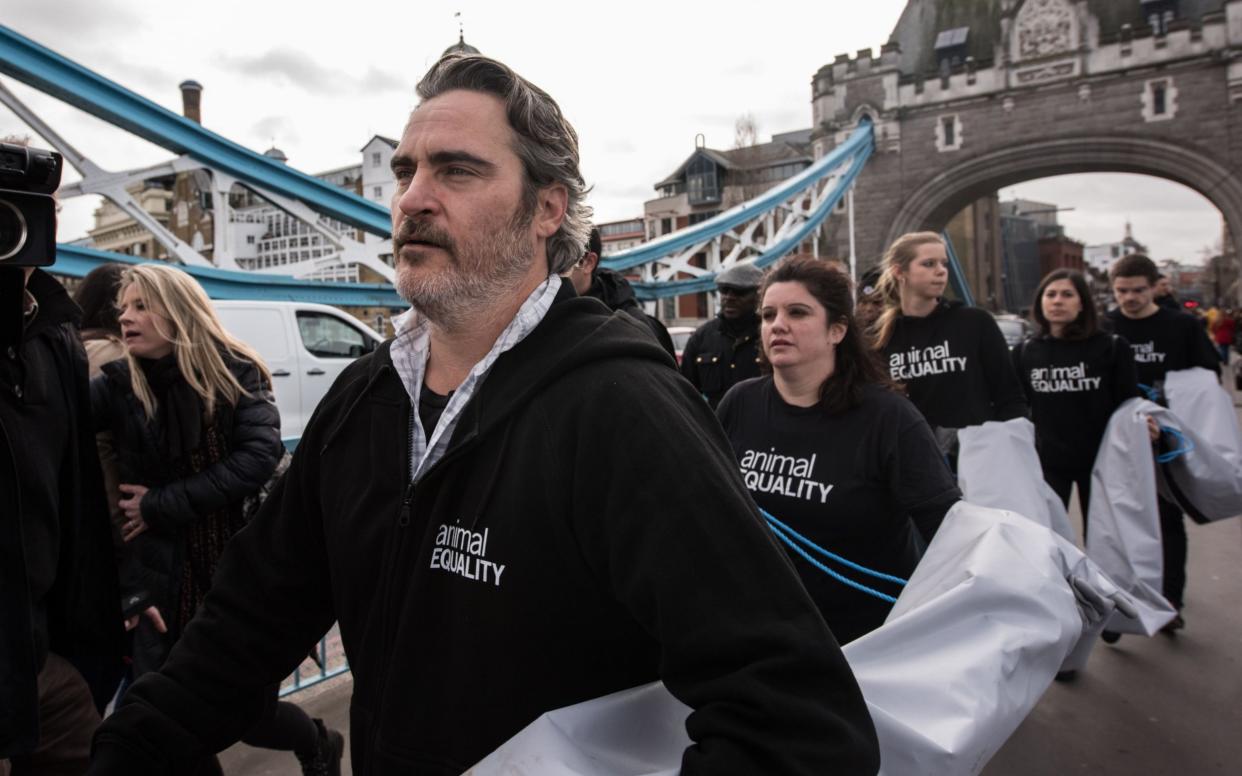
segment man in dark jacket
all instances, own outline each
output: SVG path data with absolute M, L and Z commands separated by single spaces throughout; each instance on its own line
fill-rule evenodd
M 596 298 L 605 304 L 610 310 L 623 312 L 631 316 L 650 329 L 657 341 L 671 356 L 675 357 L 675 348 L 667 329 L 657 318 L 646 313 L 639 303 L 629 282 L 620 273 L 598 266 L 603 245 L 598 227 L 592 227 L 583 256 L 564 275 L 570 282 L 578 296 Z
M 421 99 L 391 160 L 397 183 L 392 215 L 398 290 L 413 304 L 393 340 L 348 367 L 315 411 L 284 480 L 223 556 L 211 591 L 161 671 L 140 679 L 98 733 L 93 774 L 169 772 L 184 758 L 229 745 L 257 715 L 263 690 L 296 667 L 314 641 L 337 619 L 354 678 L 351 728 L 353 773 L 458 776 L 544 712 L 659 679 L 691 708 L 683 774 L 771 774 L 875 773 L 879 764 L 874 728 L 849 667 L 790 565 L 757 516 L 717 422 L 653 340 L 631 320 L 575 295 L 559 276 L 582 255 L 588 218 L 574 132 L 551 98 L 495 60 L 450 55 L 436 64 L 417 86 Z
M 720 299 L 720 311 L 717 317 L 700 326 L 691 336 L 685 347 L 681 364 L 682 374 L 699 390 L 714 410 L 727 391 L 736 383 L 759 376 L 759 325 L 757 292 L 763 277 L 761 270 L 748 264 L 734 266 L 717 275 L 716 284 Z
M 7 757 L 14 773 L 65 774 L 86 770 L 90 738 L 99 720 L 88 686 L 71 661 L 78 660 L 94 665 L 119 664 L 122 648 L 121 618 L 109 522 L 89 414 L 86 356 L 74 330 L 80 311 L 50 274 L 30 268 L 0 267 L 0 772 L 5 772 Z

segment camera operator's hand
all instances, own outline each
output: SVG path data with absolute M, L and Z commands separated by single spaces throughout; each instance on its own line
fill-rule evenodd
M 157 607 L 153 606 L 149 606 L 139 615 L 135 615 L 125 620 L 124 626 L 126 631 L 130 631 L 137 627 L 140 616 L 146 616 L 151 622 L 158 632 L 163 633 L 167 633 L 167 627 Z
M 146 486 L 130 484 L 118 484 L 119 490 L 129 495 L 129 498 L 122 498 L 118 503 L 126 518 L 126 522 L 121 526 L 123 540 L 129 542 L 148 528 L 142 517 L 141 510 L 141 500 L 149 490 Z

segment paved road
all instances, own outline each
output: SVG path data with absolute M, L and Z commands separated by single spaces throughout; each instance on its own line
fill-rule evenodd
M 985 776 L 1037 776 L 1081 773 L 1096 776 L 1193 776 L 1242 773 L 1242 521 L 1234 519 L 1205 527 L 1188 522 L 1190 546 L 1185 630 L 1174 636 L 1124 637 L 1115 645 L 1098 644 L 1085 671 L 1072 684 L 1055 684 L 984 771 Z M 300 773 L 292 754 L 268 752 L 237 745 L 221 757 L 229 776 L 294 776 Z M 353 685 L 343 676 L 322 689 L 311 689 L 299 700 L 311 715 L 324 717 L 330 726 L 346 730 L 348 697 Z M 349 774 L 347 753 L 343 773 Z

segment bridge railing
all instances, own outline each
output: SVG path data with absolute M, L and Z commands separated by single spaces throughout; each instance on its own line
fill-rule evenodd
M 326 681 L 349 671 L 349 666 L 344 654 L 339 632 L 339 625 L 334 624 L 327 634 L 320 640 L 313 657 L 309 656 L 281 685 L 278 695 L 285 697 Z

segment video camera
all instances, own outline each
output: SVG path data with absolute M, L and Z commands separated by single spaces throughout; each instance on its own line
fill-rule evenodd
M 60 183 L 63 161 L 59 153 L 0 142 L 0 267 L 48 266 L 54 263 L 56 256 L 56 202 L 53 195 Z

